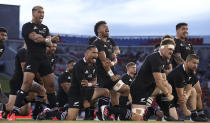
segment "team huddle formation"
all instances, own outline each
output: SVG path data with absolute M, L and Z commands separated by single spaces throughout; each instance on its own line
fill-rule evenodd
M 201 96 L 202 92 L 199 81 L 196 75 L 196 70 L 199 63 L 199 58 L 194 52 L 192 44 L 187 41 L 188 33 L 188 23 L 178 23 L 176 26 L 176 38 L 169 35 L 163 36 L 160 44 L 155 47 L 154 52 L 148 55 L 145 59 L 141 67 L 136 72 L 136 63 L 132 62 L 127 63 L 126 68 L 126 73 L 121 76 L 116 74 L 114 67 L 117 63 L 117 57 L 120 53 L 120 49 L 112 38 L 109 37 L 109 29 L 105 21 L 100 21 L 95 24 L 94 28 L 95 36 L 89 39 L 84 58 L 78 61 L 70 60 L 67 64 L 66 71 L 61 74 L 58 79 L 59 87 L 59 91 L 55 92 L 54 75 L 53 70 L 55 59 L 55 53 L 57 44 L 60 40 L 59 35 L 51 36 L 48 27 L 42 23 L 44 16 L 44 10 L 42 6 L 36 6 L 32 8 L 32 21 L 24 24 L 22 28 L 22 36 L 25 42 L 23 47 L 19 49 L 15 57 L 15 70 L 10 82 L 10 90 L 9 100 L 7 104 L 0 103 L 0 119 L 6 119 L 9 114 L 8 120 L 13 121 L 19 116 L 29 115 L 31 104 L 35 104 L 31 115 L 33 120 L 51 120 L 55 118 L 59 120 L 76 120 L 81 109 L 84 110 L 85 114 L 84 120 L 122 120 L 145 121 L 149 120 L 150 116 L 154 115 L 159 121 L 183 121 L 177 112 L 178 107 L 184 116 L 189 117 L 191 121 L 197 121 L 208 122 L 208 117 L 204 114 Z M 8 32 L 4 27 L 0 27 L 0 59 L 5 50 L 4 44 Z M 154 102 L 158 103 L 158 107 L 153 105 Z

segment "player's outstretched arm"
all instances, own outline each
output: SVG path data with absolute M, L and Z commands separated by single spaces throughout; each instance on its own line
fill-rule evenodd
M 169 101 L 173 100 L 174 97 L 173 96 L 166 86 L 165 87 L 165 83 L 164 85 L 165 81 L 168 81 L 164 78 L 163 77 L 162 73 L 158 72 L 153 72 L 153 76 L 155 80 L 156 84 L 156 85 L 163 93 L 168 99 Z

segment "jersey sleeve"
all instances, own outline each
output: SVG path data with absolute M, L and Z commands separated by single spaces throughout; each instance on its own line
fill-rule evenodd
M 85 68 L 82 66 L 81 65 L 83 64 L 78 64 L 74 66 L 72 76 L 72 81 L 76 82 L 76 85 L 80 86 L 81 84 L 81 82 L 84 78 L 85 77 L 83 69 Z
M 116 46 L 116 42 L 112 39 L 110 37 L 111 44 L 112 42 L 113 47 Z
M 99 52 L 104 51 L 105 51 L 104 44 L 100 41 L 98 40 L 94 42 L 94 44 L 97 48 Z
M 27 23 L 28 24 L 24 24 L 22 28 L 22 35 L 24 38 L 28 38 L 29 34 L 34 31 L 31 24 Z
M 153 57 L 151 56 L 149 60 L 149 61 L 151 65 L 151 69 L 152 73 L 155 72 L 161 72 L 162 62 L 160 57 Z
M 127 85 L 129 85 L 129 79 L 127 75 L 123 75 L 121 78 L 122 81 Z
M 47 26 L 46 28 L 46 36 L 49 36 L 50 34 L 49 28 Z
M 174 52 L 174 54 L 177 53 L 181 53 L 181 49 L 180 42 L 176 40 L 175 42 L 176 44 Z

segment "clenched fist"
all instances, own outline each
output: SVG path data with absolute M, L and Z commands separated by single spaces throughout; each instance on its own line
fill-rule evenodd
M 171 94 L 169 92 L 166 96 L 168 100 L 168 101 L 172 101 L 174 98 L 175 97 Z
M 115 75 L 111 77 L 111 80 L 114 82 L 120 79 L 120 75 Z

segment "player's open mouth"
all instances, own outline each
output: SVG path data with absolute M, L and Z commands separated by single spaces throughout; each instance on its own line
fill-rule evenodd
M 44 17 L 40 17 L 40 21 L 42 21 Z
M 96 62 L 96 58 L 92 58 L 93 61 Z

